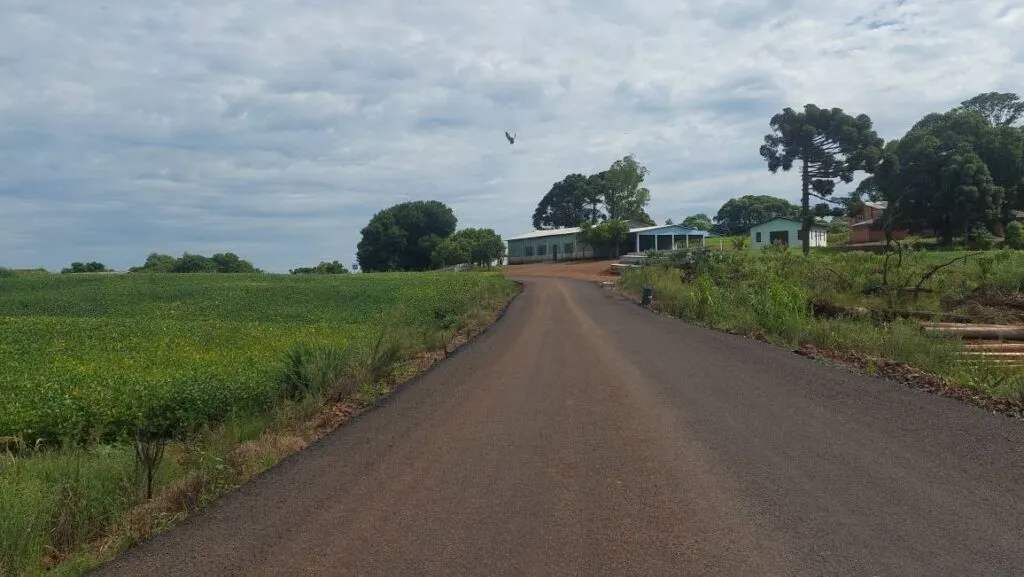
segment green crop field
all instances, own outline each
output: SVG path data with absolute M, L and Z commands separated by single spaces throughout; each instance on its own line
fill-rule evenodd
M 423 334 L 470 309 L 478 300 L 509 297 L 513 284 L 496 274 L 425 273 L 421 274 L 324 275 L 127 274 L 123 275 L 6 275 L 0 281 L 0 437 L 15 436 L 31 443 L 39 439 L 52 443 L 92 436 L 110 438 L 124 433 L 149 411 L 171 412 L 179 422 L 201 423 L 264 407 L 278 397 L 281 366 L 287 352 L 297 345 L 326 345 L 343 350 L 366 349 L 386 326 L 405 336 Z

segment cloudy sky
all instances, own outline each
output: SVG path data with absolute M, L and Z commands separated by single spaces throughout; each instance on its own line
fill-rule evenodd
M 266 270 L 282 272 L 325 259 L 353 263 L 360 230 L 376 210 L 410 199 L 438 199 L 452 206 L 462 226 L 490 227 L 506 237 L 529 231 L 532 210 L 551 184 L 571 172 L 592 173 L 631 152 L 649 169 L 650 213 L 658 222 L 698 212 L 714 213 L 730 197 L 751 193 L 798 198 L 796 175 L 770 175 L 756 152 L 773 112 L 808 102 L 870 114 L 883 138 L 898 137 L 924 113 L 946 110 L 976 93 L 994 90 L 1024 93 L 1024 6 L 1017 0 L 907 0 L 840 2 L 809 0 L 552 0 L 402 1 L 290 0 L 133 0 L 2 0 L 0 9 L 0 266 L 59 268 L 74 260 L 98 260 L 118 269 L 141 263 L 150 251 L 169 253 L 234 251 Z M 502 136 L 505 129 L 519 133 L 514 147 Z

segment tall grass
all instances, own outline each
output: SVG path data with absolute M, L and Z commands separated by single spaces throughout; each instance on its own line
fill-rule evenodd
M 653 288 L 656 306 L 675 316 L 707 326 L 748 334 L 758 334 L 775 343 L 792 346 L 808 343 L 822 348 L 907 363 L 946 378 L 956 385 L 1003 398 L 1024 401 L 1024 370 L 965 363 L 960 359 L 964 344 L 957 338 L 922 332 L 914 321 L 900 320 L 884 323 L 858 317 L 815 318 L 810 303 L 818 301 L 875 308 L 893 306 L 939 311 L 942 301 L 966 294 L 984 284 L 1019 293 L 1024 282 L 1024 254 L 1007 251 L 988 253 L 979 260 L 940 270 L 926 284 L 931 291 L 915 299 L 900 291 L 880 296 L 868 290 L 881 284 L 885 257 L 868 253 L 813 254 L 807 259 L 792 251 L 769 249 L 742 253 L 716 253 L 712 251 L 692 251 L 688 254 L 666 255 L 643 268 L 624 271 L 620 286 L 637 296 L 645 286 Z M 938 255 L 917 251 L 906 251 L 899 268 L 890 263 L 889 283 L 914 285 L 928 270 L 957 256 L 949 253 Z

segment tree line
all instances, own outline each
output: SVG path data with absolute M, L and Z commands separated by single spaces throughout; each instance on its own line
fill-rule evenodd
M 533 215 L 533 226 L 537 230 L 573 227 L 579 227 L 585 223 L 596 224 L 603 221 L 612 220 L 626 221 L 631 220 L 654 225 L 654 220 L 645 212 L 652 195 L 642 184 L 650 171 L 630 154 L 611 164 L 607 170 L 586 176 L 580 173 L 572 173 L 552 185 L 550 189 L 540 200 Z
M 140 273 L 263 273 L 249 261 L 232 252 L 218 253 L 208 256 L 186 252 L 180 257 L 152 252 L 147 257 L 143 265 L 130 267 L 129 272 Z M 290 274 L 344 274 L 349 272 L 341 262 L 336 260 L 331 262 L 322 262 L 314 267 L 300 267 L 290 270 Z M 93 261 L 88 263 L 76 262 L 61 270 L 61 273 L 113 272 L 102 263 Z
M 487 266 L 504 257 L 505 246 L 500 236 L 491 228 L 467 228 L 456 230 L 458 221 L 452 209 L 439 200 L 402 202 L 377 212 L 361 231 L 361 239 L 357 246 L 357 261 L 360 268 L 367 272 L 398 271 L 425 271 L 463 263 Z
M 809 228 L 821 217 L 854 216 L 866 200 L 887 202 L 888 207 L 876 225 L 889 233 L 897 228 L 931 232 L 949 246 L 957 236 L 968 240 L 1013 225 L 1015 211 L 1024 211 L 1024 101 L 1014 93 L 987 92 L 968 99 L 949 111 L 928 114 L 911 127 L 903 137 L 886 142 L 875 132 L 871 118 L 865 114 L 852 115 L 839 108 L 824 108 L 808 103 L 799 111 L 787 107 L 769 120 L 770 131 L 758 150 L 770 173 L 798 169 L 801 179 L 800 204 L 765 195 L 747 195 L 727 201 L 713 218 L 703 213 L 688 216 L 680 225 L 727 235 L 743 234 L 756 224 L 778 217 L 793 218 L 802 221 L 804 253 L 809 252 Z M 532 222 L 536 229 L 575 227 L 610 220 L 634 220 L 655 224 L 645 211 L 651 192 L 642 186 L 648 170 L 631 155 L 614 162 L 609 169 L 589 176 L 574 172 L 554 184 L 537 205 Z M 858 172 L 866 176 L 852 194 L 835 196 L 837 184 L 850 184 Z
M 809 103 L 799 112 L 787 107 L 768 122 L 773 131 L 765 136 L 759 152 L 771 173 L 796 167 L 801 173 L 801 198 L 800 215 L 803 225 L 803 252 L 809 252 L 809 228 L 815 215 L 809 203 L 812 197 L 852 210 L 865 199 L 888 202 L 879 224 L 890 239 L 893 229 L 931 230 L 943 245 L 951 245 L 957 235 L 969 240 L 978 234 L 991 234 L 999 226 L 1011 223 L 1013 212 L 1024 208 L 1024 130 L 1019 123 L 1024 114 L 1024 103 L 1017 94 L 989 92 L 969 98 L 947 112 L 928 114 L 912 126 L 903 137 L 885 143 L 875 132 L 870 118 L 864 114 L 853 116 L 839 108 L 825 109 Z M 858 171 L 868 174 L 849 197 L 832 198 L 837 182 L 850 183 Z

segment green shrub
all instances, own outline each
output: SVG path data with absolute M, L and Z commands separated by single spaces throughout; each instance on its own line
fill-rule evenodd
M 1010 248 L 1016 250 L 1024 250 L 1024 225 L 1018 221 L 1013 221 L 1007 225 L 1004 238 L 1005 245 Z
M 282 396 L 291 400 L 300 400 L 307 397 L 326 394 L 335 390 L 352 367 L 352 356 L 349 350 L 327 345 L 314 345 L 303 343 L 294 346 L 285 356 L 280 383 L 280 392 Z
M 978 226 L 972 230 L 968 244 L 970 248 L 980 250 L 990 250 L 996 245 L 996 238 L 986 227 Z

